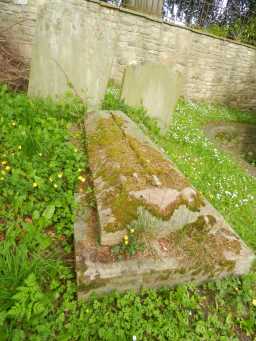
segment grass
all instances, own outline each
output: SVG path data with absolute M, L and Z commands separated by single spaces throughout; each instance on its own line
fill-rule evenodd
M 0 340 L 131 340 L 134 334 L 140 340 L 256 340 L 256 271 L 240 278 L 232 278 L 208 283 L 198 287 L 188 284 L 172 289 L 144 290 L 138 294 L 131 292 L 124 294 L 115 293 L 100 299 L 93 297 L 88 302 L 77 302 L 75 278 L 72 262 L 73 256 L 73 224 L 75 204 L 73 195 L 81 173 L 88 164 L 83 152 L 76 149 L 72 144 L 68 128 L 74 123 L 79 124 L 85 109 L 79 102 L 71 97 L 60 103 L 30 99 L 24 95 L 11 93 L 1 85 L 0 90 L 0 278 Z M 161 136 L 155 122 L 147 118 L 143 110 L 130 108 L 118 100 L 118 93 L 110 88 L 103 103 L 104 108 L 123 110 L 131 117 L 159 144 L 199 190 L 219 209 L 240 235 L 256 251 L 256 230 L 255 213 L 256 181 L 247 175 L 226 155 L 215 148 L 202 133 L 201 126 L 210 120 L 220 120 L 256 123 L 256 117 L 248 114 L 218 106 L 180 102 L 173 119 L 172 126 L 165 136 Z

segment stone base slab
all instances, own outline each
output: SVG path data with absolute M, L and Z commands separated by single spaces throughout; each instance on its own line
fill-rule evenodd
M 98 231 L 97 210 L 89 205 L 85 194 L 77 194 L 77 200 L 79 207 L 76 217 L 75 226 L 75 244 L 76 268 L 78 287 L 78 298 L 83 299 L 95 293 L 99 295 L 108 293 L 114 290 L 121 292 L 131 289 L 138 291 L 142 288 L 150 288 L 171 287 L 180 283 L 190 282 L 199 283 L 212 279 L 221 278 L 230 275 L 241 275 L 248 272 L 254 259 L 254 254 L 228 226 L 224 228 L 217 225 L 213 226 L 208 222 L 204 222 L 197 227 L 192 225 L 187 227 L 187 231 L 177 231 L 170 234 L 169 238 L 162 238 L 148 241 L 147 249 L 143 252 L 139 252 L 134 256 L 118 260 L 111 254 L 111 247 L 100 245 L 98 241 Z

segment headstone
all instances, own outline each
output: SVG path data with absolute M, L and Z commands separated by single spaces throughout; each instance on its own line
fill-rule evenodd
M 18 5 L 26 5 L 28 2 L 28 0 L 15 0 L 15 2 L 14 3 Z
M 85 123 L 87 138 L 89 162 L 97 205 L 93 206 L 86 200 L 86 191 L 78 196 L 79 206 L 75 222 L 76 267 L 80 298 L 85 297 L 94 292 L 99 294 L 114 290 L 123 291 L 129 289 L 138 290 L 142 287 L 155 288 L 191 281 L 199 283 L 208 279 L 220 278 L 231 274 L 240 275 L 248 272 L 255 258 L 253 253 L 225 221 L 222 217 L 176 168 L 173 164 L 129 118 L 120 112 L 102 112 L 89 113 Z M 123 258 L 114 257 L 112 251 L 114 246 L 123 247 L 128 234 L 131 238 L 131 227 L 138 243 L 143 242 L 145 246 L 144 250 Z
M 75 2 L 59 1 L 53 2 L 47 2 L 40 10 L 38 14 L 37 28 L 33 46 L 31 71 L 29 85 L 29 94 L 33 96 L 39 96 L 43 97 L 54 96 L 61 96 L 69 90 L 73 90 L 77 96 L 78 95 L 87 103 L 90 109 L 94 109 L 99 107 L 104 96 L 110 75 L 114 50 L 115 38 L 115 22 L 98 18 L 88 17 L 85 5 L 83 6 L 77 6 Z M 113 26 L 110 30 L 107 26 Z M 100 24 L 104 21 L 104 25 Z
M 124 2 L 124 6 L 127 8 L 146 14 L 152 15 L 155 16 L 160 17 L 162 16 L 163 6 L 164 1 L 162 0 L 125 0 Z
M 172 113 L 174 112 L 178 99 L 182 93 L 183 84 L 182 75 L 175 66 L 164 64 L 144 63 L 142 64 L 136 64 L 130 65 L 126 68 L 123 80 L 121 96 L 124 101 L 129 105 L 135 107 L 143 107 L 146 109 L 149 116 L 157 120 L 160 127 L 163 131 L 169 127 L 171 120 Z

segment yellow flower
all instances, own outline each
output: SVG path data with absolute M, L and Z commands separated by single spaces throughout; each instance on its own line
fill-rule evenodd
M 78 178 L 81 182 L 85 182 L 86 179 L 82 176 L 79 176 Z
M 13 128 L 14 127 L 16 126 L 16 122 L 14 120 L 12 123 Z
M 136 231 L 134 229 L 130 229 L 130 232 L 133 233 Z
M 38 185 L 35 181 L 33 184 L 34 189 L 35 188 L 39 186 Z
M 39 153 L 40 158 L 42 155 L 42 153 Z
M 18 150 L 21 150 L 22 148 L 20 144 L 18 147 Z
M 129 239 L 128 235 L 125 235 L 124 238 L 124 240 L 128 240 Z
M 6 171 L 10 171 L 11 169 L 11 167 L 10 166 L 6 166 L 5 169 Z
M 54 188 L 58 188 L 58 186 L 55 182 L 54 187 Z
M 49 181 L 52 182 L 53 182 L 53 181 L 52 177 L 49 177 Z
M 64 173 L 59 173 L 58 176 L 58 178 L 62 178 L 63 174 Z
M 125 242 L 125 245 L 127 245 L 129 244 L 128 240 L 125 240 L 124 244 Z
M 74 152 L 77 153 L 78 151 L 78 149 L 76 148 L 74 148 Z
M 7 163 L 7 161 L 2 161 L 1 163 L 2 165 L 6 165 Z
M 256 305 L 256 299 L 253 299 L 252 303 L 255 307 Z

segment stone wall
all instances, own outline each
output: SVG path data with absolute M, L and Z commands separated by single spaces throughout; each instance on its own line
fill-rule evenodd
M 0 0 L 0 29 L 12 42 L 19 50 L 21 54 L 25 59 L 29 61 L 31 57 L 32 49 L 32 43 L 34 35 L 36 23 L 37 13 L 38 8 L 42 4 L 44 0 L 23 0 L 24 5 L 18 3 L 22 1 L 14 0 Z
M 85 24 L 94 25 L 96 21 L 100 21 L 100 25 L 104 25 L 104 19 L 116 23 L 107 27 L 115 27 L 115 55 L 112 68 L 112 78 L 121 83 L 125 66 L 133 62 L 142 61 L 169 63 L 175 63 L 185 76 L 185 97 L 194 100 L 204 100 L 223 103 L 242 108 L 256 111 L 256 48 L 223 39 L 182 27 L 165 23 L 160 20 L 125 9 L 119 9 L 95 0 L 88 1 L 84 0 L 70 0 L 70 6 L 75 6 L 78 10 L 82 7 L 86 17 Z M 0 30 L 8 29 L 10 38 L 16 43 L 25 58 L 30 58 L 32 42 L 35 30 L 36 18 L 37 13 L 43 3 L 48 0 L 27 0 L 27 4 L 21 5 L 15 4 L 16 0 L 0 0 Z M 84 29 L 81 24 L 80 30 Z

